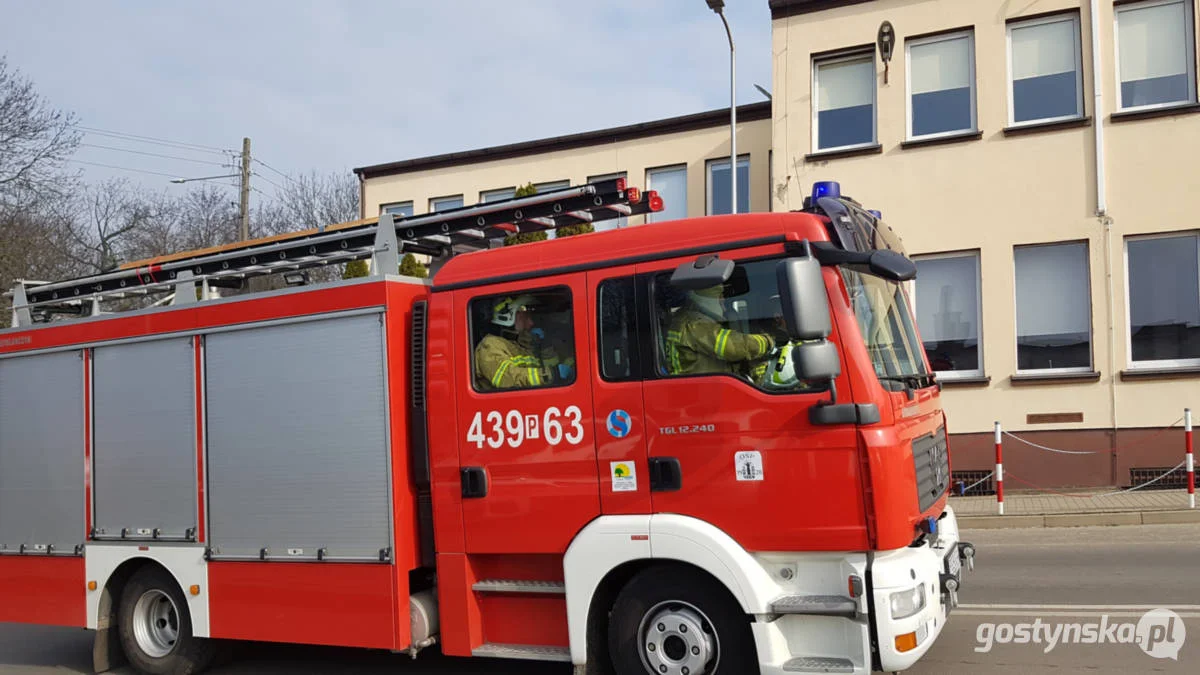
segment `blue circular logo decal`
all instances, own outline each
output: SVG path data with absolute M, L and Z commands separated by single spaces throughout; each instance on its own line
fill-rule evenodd
M 607 430 L 614 438 L 622 438 L 626 436 L 630 433 L 632 426 L 632 421 L 630 415 L 624 410 L 618 409 L 611 411 L 607 418 Z

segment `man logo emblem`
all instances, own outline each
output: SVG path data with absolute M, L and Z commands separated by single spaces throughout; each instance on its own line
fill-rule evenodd
M 632 421 L 630 415 L 624 410 L 618 409 L 611 411 L 607 418 L 606 424 L 608 432 L 615 438 L 622 438 L 628 435 L 632 428 Z

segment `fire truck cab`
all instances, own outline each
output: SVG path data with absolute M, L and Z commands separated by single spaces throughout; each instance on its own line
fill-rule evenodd
M 447 655 L 564 661 L 581 673 L 688 674 L 903 671 L 925 654 L 945 625 L 975 549 L 961 540 L 947 498 L 950 475 L 946 421 L 904 286 L 917 272 L 893 231 L 831 183 L 817 183 L 802 212 L 696 218 L 501 248 L 485 244 L 498 235 L 661 209 L 661 200 L 617 180 L 394 222 L 388 217 L 292 238 L 162 259 L 98 277 L 14 288 L 14 329 L 0 332 L 0 604 L 0 620 L 80 626 L 97 630 L 96 669 L 104 670 L 127 658 L 143 673 L 194 672 L 208 663 L 214 638 L 354 646 L 416 653 L 437 642 Z M 374 259 L 374 277 L 209 300 L 210 287 L 361 257 Z M 429 282 L 389 276 L 401 249 L 446 254 L 482 248 L 448 258 Z M 98 303 L 141 290 L 176 294 L 170 306 L 104 314 Z M 42 321 L 56 312 L 85 314 L 72 321 Z

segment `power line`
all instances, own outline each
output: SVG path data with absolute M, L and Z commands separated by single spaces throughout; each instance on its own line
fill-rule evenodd
M 184 161 L 216 166 L 226 167 L 230 165 L 207 160 L 203 160 L 171 155 L 141 151 L 131 149 L 87 143 L 80 143 L 80 146 L 128 153 L 146 156 Z
M 257 172 L 253 172 L 252 175 L 256 176 L 279 189 L 282 190 L 286 189 L 281 185 L 268 178 Z
M 163 145 L 176 148 L 224 155 L 235 154 L 237 152 L 212 146 L 203 145 L 139 135 L 78 125 L 76 125 L 76 129 L 92 134 L 151 144 Z
M 282 177 L 286 180 L 294 184 L 296 183 L 290 176 L 257 158 L 253 158 L 252 162 L 253 161 L 276 173 Z
M 178 178 L 177 174 L 171 174 L 154 171 L 133 168 L 74 159 L 69 159 L 65 161 L 76 163 L 99 167 L 161 176 L 172 178 Z

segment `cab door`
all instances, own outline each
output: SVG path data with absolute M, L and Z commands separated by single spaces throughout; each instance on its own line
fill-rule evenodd
M 592 405 L 588 296 L 583 273 L 456 291 L 455 312 L 463 321 L 456 335 L 455 353 L 458 364 L 459 451 L 466 553 L 564 553 L 575 533 L 600 513 Z M 487 386 L 475 375 L 475 348 L 489 327 L 492 308 L 498 299 L 522 295 L 551 297 L 558 306 L 565 300 L 569 308 L 556 307 L 553 321 L 545 311 L 538 326 L 545 329 L 547 344 L 555 345 L 563 362 L 573 356 L 575 364 L 573 376 L 523 388 L 495 389 Z
M 594 425 L 602 511 L 606 514 L 649 514 L 651 506 L 646 448 L 647 429 L 642 390 L 643 365 L 640 317 L 643 302 L 633 265 L 588 273 L 589 311 L 592 320 L 590 333 L 596 362 L 592 372 L 592 387 L 595 410 Z
M 665 350 L 665 336 L 673 318 L 686 307 L 688 293 L 671 287 L 668 280 L 677 265 L 694 262 L 695 257 L 644 264 L 637 267 L 647 286 L 653 367 L 647 369 L 644 392 L 649 463 L 661 465 L 656 477 L 663 481 L 652 486 L 653 512 L 681 514 L 715 525 L 751 551 L 858 550 L 868 545 L 858 428 L 854 425 L 818 426 L 809 421 L 809 409 L 831 398 L 825 386 L 798 387 L 788 391 L 774 390 L 745 376 L 731 373 L 674 374 Z M 768 333 L 778 304 L 775 268 L 780 251 L 762 247 L 740 253 L 722 253 L 720 257 L 739 260 L 740 287 L 729 287 L 724 328 L 750 333 Z M 837 381 L 840 402 L 849 402 L 853 396 L 843 354 L 842 374 Z M 836 327 L 829 339 L 840 345 Z M 782 334 L 775 341 L 787 342 Z

